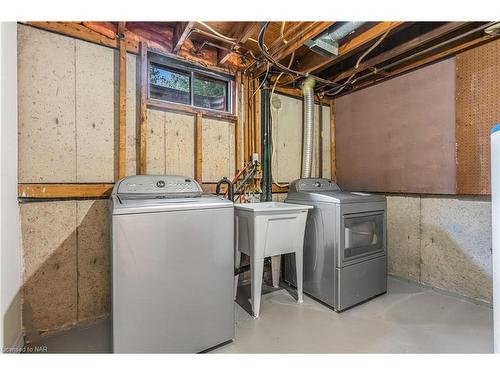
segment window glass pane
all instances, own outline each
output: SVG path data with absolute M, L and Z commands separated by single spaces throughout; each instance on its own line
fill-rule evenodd
M 224 111 L 228 111 L 227 94 L 228 82 L 196 75 L 194 76 L 194 105 L 199 107 Z
M 155 64 L 150 64 L 150 94 L 152 98 L 173 102 L 185 104 L 190 104 L 190 78 L 189 74 L 166 68 Z

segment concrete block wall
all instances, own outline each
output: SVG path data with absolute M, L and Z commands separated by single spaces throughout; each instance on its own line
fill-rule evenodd
M 388 272 L 397 276 L 488 303 L 492 301 L 491 207 L 490 198 L 449 196 L 389 195 L 387 199 L 388 205 Z

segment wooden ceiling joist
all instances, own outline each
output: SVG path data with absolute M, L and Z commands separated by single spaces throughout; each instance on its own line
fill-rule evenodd
M 228 37 L 234 37 L 236 40 L 236 45 L 232 48 L 236 51 L 240 50 L 239 49 L 238 45 L 244 44 L 256 31 L 258 27 L 258 22 L 247 22 L 242 24 L 244 25 L 240 28 Z M 226 51 L 221 51 L 220 54 L 218 65 L 223 65 L 230 60 L 233 55 L 236 54 Z
M 365 70 L 376 66 L 384 62 L 399 56 L 436 40 L 465 26 L 469 23 L 467 22 L 449 22 L 444 25 L 416 37 L 391 49 L 361 63 L 358 68 L 354 67 L 339 74 L 328 78 L 336 82 L 342 81 L 350 76 L 361 72 Z
M 477 47 L 485 43 L 498 39 L 498 36 L 485 35 L 483 34 L 474 39 L 463 42 L 453 47 L 436 52 L 431 55 L 400 67 L 384 73 L 383 77 L 377 80 L 369 80 L 356 84 L 352 89 L 344 93 L 346 94 L 372 85 L 378 83 L 384 79 L 390 78 L 410 71 L 452 56 L 471 48 Z
M 195 22 L 178 22 L 175 27 L 174 31 L 173 44 L 173 48 L 172 53 L 177 54 L 186 40 L 189 36 L 194 26 Z
M 280 38 L 278 39 L 268 47 L 270 53 L 274 60 L 279 61 L 290 55 L 304 45 L 305 41 L 312 39 L 320 34 L 334 24 L 334 22 L 302 22 L 301 24 L 293 26 L 284 34 L 284 38 Z M 256 70 L 255 75 L 257 76 L 263 73 L 266 69 L 266 64 L 264 64 Z M 283 39 L 287 40 L 287 43 L 284 43 Z
M 277 51 L 272 51 L 272 55 L 275 60 L 279 61 L 286 57 L 304 45 L 305 42 L 316 37 L 327 29 L 335 23 L 333 22 L 312 22 L 310 25 L 294 35 L 289 39 L 287 43 L 282 45 Z
M 402 25 L 402 22 L 381 22 L 356 36 L 347 42 L 339 46 L 338 55 L 337 57 L 331 58 L 320 55 L 312 51 L 309 52 L 298 61 L 293 67 L 296 70 L 304 72 L 313 73 L 325 68 L 333 63 L 341 57 L 344 57 L 349 54 L 353 53 L 363 47 L 367 47 L 377 39 L 387 32 L 389 32 Z

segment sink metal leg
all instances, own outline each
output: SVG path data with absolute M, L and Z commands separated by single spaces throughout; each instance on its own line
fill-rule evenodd
M 299 251 L 295 253 L 296 271 L 296 278 L 297 290 L 298 302 L 301 303 L 303 302 L 303 252 Z
M 279 287 L 280 273 L 281 259 L 281 255 L 276 255 L 278 256 L 272 256 L 271 258 L 272 278 L 273 288 L 278 288 Z
M 251 286 L 251 300 L 253 316 L 255 318 L 259 318 L 260 309 L 261 291 L 262 285 L 263 273 L 264 259 L 252 259 L 252 256 L 250 260 Z

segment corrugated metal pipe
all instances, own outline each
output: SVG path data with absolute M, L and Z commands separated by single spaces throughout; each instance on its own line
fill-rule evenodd
M 302 90 L 304 98 L 303 121 L 303 141 L 302 164 L 302 178 L 310 178 L 312 169 L 313 146 L 314 124 L 314 90 L 315 80 L 309 76 L 302 83 Z

